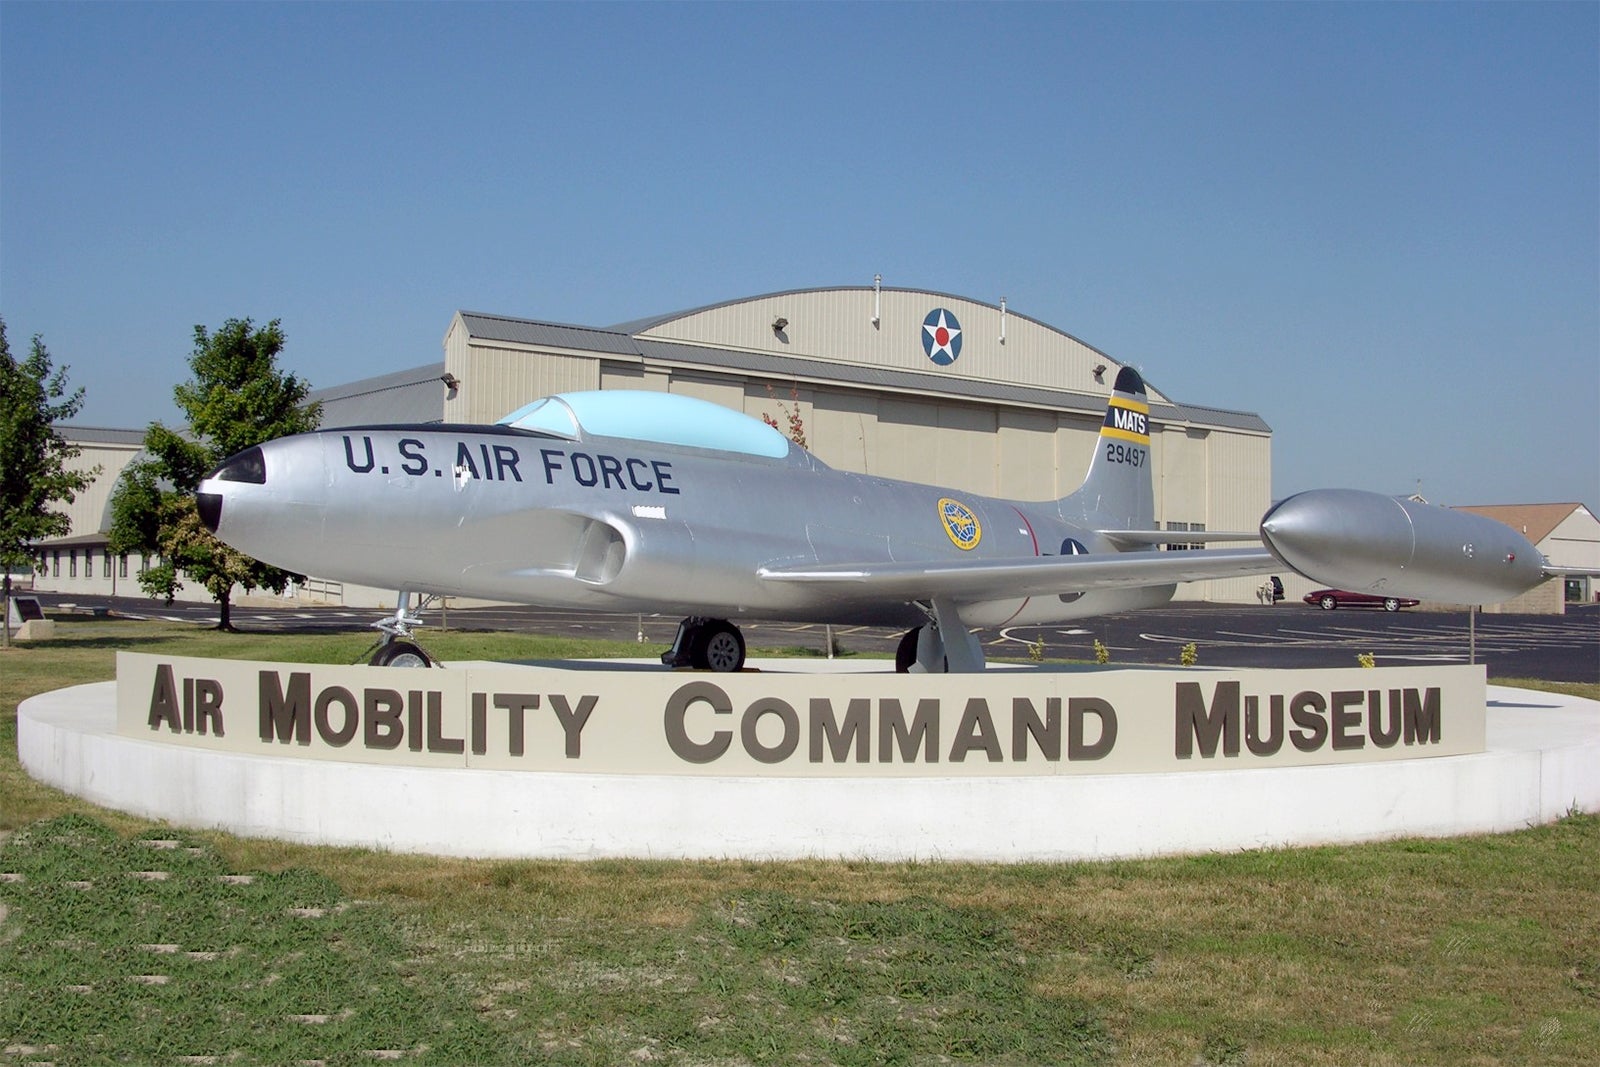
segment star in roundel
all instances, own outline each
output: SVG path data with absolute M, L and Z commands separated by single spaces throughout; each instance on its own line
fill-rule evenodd
M 922 345 L 927 356 L 937 365 L 946 366 L 954 362 L 960 355 L 962 330 L 956 317 L 945 309 L 936 307 L 924 320 L 922 331 Z

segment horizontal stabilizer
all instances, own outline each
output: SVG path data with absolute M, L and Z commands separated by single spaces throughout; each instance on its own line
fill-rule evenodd
M 1238 532 L 1234 531 L 1125 530 L 1102 530 L 1097 532 L 1115 544 L 1120 550 L 1153 545 L 1233 542 L 1262 543 L 1259 531 Z
M 1546 578 L 1567 577 L 1600 577 L 1600 570 L 1593 568 L 1579 567 L 1556 566 L 1545 563 L 1542 567 L 1542 572 Z

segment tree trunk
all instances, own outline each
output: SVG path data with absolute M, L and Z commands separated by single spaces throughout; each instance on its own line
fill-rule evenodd
M 220 606 L 220 617 L 217 630 L 225 632 L 237 632 L 231 622 L 231 601 L 229 593 L 224 593 L 217 599 Z
M 0 647 L 9 648 L 11 636 L 10 619 L 10 611 L 12 588 L 10 568 L 7 563 L 3 581 L 3 601 L 0 601 L 0 612 L 3 612 L 3 619 L 0 619 L 0 625 L 3 625 L 3 642 L 0 642 Z

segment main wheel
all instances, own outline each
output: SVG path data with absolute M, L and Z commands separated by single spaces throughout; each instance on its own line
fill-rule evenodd
M 897 647 L 895 658 L 895 670 L 899 673 L 907 673 L 916 660 L 918 639 L 922 628 L 918 626 L 911 629 L 902 637 Z
M 745 661 L 745 643 L 737 628 L 724 620 L 712 620 L 703 625 L 697 638 L 694 656 L 694 667 L 722 673 L 737 672 Z
M 1383 609 L 1387 612 L 1397 612 L 1400 608 L 1399 600 L 1395 598 L 1386 598 L 1383 603 Z
M 430 668 L 433 664 L 426 654 L 417 646 L 410 642 L 397 640 L 385 644 L 378 649 L 369 660 L 370 666 L 407 668 Z
M 1337 606 L 1337 601 L 1332 595 L 1325 595 L 1319 600 L 1319 605 L 1323 610 L 1330 611 L 1335 610 Z

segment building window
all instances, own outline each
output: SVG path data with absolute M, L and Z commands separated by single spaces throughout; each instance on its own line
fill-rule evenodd
M 119 577 L 125 579 L 128 577 L 128 557 L 127 553 L 122 553 L 119 558 Z
M 68 577 L 74 580 L 77 576 L 77 565 L 78 557 L 76 548 L 69 550 L 69 570 Z
M 1206 528 L 1205 523 L 1168 522 L 1165 527 L 1168 531 L 1203 532 Z M 1166 545 L 1168 551 L 1179 551 L 1200 550 L 1204 548 L 1204 542 L 1196 542 L 1190 543 L 1177 542 Z
M 52 567 L 52 577 L 60 578 L 60 558 L 61 554 L 59 549 L 53 550 Z
M 112 576 L 112 571 L 111 554 L 109 548 L 104 551 L 102 571 L 102 577 L 109 580 Z

